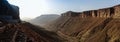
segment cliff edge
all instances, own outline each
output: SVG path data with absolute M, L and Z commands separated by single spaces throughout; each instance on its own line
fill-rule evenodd
M 62 14 L 62 16 L 74 17 L 78 16 L 82 18 L 89 17 L 97 17 L 106 18 L 104 17 L 108 18 L 106 17 L 119 18 L 120 16 L 120 11 L 119 13 L 120 9 L 120 5 L 117 5 L 112 7 L 100 9 L 96 10 L 92 10 L 80 12 L 75 12 L 69 11 L 65 13 Z
M 61 17 L 52 22 L 51 24 L 47 25 L 45 26 L 49 28 L 54 28 L 55 30 L 53 31 L 55 31 L 62 37 L 68 40 L 67 42 L 120 42 L 120 28 L 119 30 L 120 26 L 119 27 L 120 23 L 120 5 L 117 5 L 117 6 L 106 8 L 95 10 L 86 11 L 82 12 L 75 12 L 69 11 L 65 13 L 62 14 Z

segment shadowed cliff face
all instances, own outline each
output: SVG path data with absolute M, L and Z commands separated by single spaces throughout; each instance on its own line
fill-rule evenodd
M 62 16 L 52 23 L 46 26 L 49 28 L 55 28 L 55 32 L 56 30 L 58 34 L 62 37 L 68 40 L 67 42 L 120 42 L 120 28 L 119 30 L 120 26 L 119 27 L 120 23 L 120 19 L 119 15 L 120 15 L 119 13 L 120 7 L 118 4 L 117 6 L 113 6 L 115 7 L 101 9 L 88 11 L 80 12 L 74 12 L 70 11 L 62 14 Z
M 9 23 L 7 22 L 11 23 L 9 22 L 14 23 L 12 22 L 16 23 L 14 22 L 20 22 L 19 11 L 19 7 L 14 5 L 9 4 L 7 0 L 0 0 L 0 22 Z

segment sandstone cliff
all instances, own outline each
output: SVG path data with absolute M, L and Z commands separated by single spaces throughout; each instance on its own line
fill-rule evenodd
M 71 17 L 79 16 L 83 18 L 88 17 L 99 17 L 103 18 L 108 17 L 119 18 L 120 16 L 119 17 L 120 11 L 119 13 L 120 9 L 120 5 L 117 5 L 117 6 L 106 8 L 96 10 L 92 10 L 80 12 L 75 12 L 69 11 L 65 13 L 62 14 L 62 16 L 66 16 Z
M 115 16 L 113 17 L 117 18 L 120 17 L 120 5 L 118 5 L 114 7 L 115 13 L 114 12 Z
M 60 36 L 68 40 L 67 42 L 120 42 L 120 28 L 119 30 L 120 26 L 119 27 L 120 23 L 120 5 L 117 5 L 117 6 L 106 8 L 95 10 L 86 11 L 82 12 L 75 12 L 69 11 L 65 13 L 62 14 L 60 18 L 59 18 L 55 21 L 52 23 L 46 26 L 49 28 L 55 28 L 55 32 L 56 30 Z

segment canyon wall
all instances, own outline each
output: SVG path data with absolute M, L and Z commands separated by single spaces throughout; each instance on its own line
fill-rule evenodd
M 58 34 L 62 37 L 69 40 L 67 41 L 70 42 L 120 42 L 120 32 L 119 34 L 120 30 L 120 25 L 119 27 L 120 23 L 120 5 L 117 5 L 117 6 L 106 8 L 95 10 L 86 11 L 82 12 L 75 12 L 69 11 L 65 13 L 63 13 L 61 17 L 60 17 L 56 20 L 54 21 L 50 24 L 45 27 L 52 29 L 51 28 L 56 30 Z
M 113 17 L 118 18 L 120 18 L 120 5 L 116 5 L 118 6 L 114 6 L 114 9 L 115 13 L 114 12 L 115 16 Z
M 0 6 L 0 22 L 7 23 L 16 23 L 20 22 L 19 11 L 19 7 L 11 4 L 6 1 L 8 0 L 1 0 L 0 3 L 1 3 Z
M 64 16 L 73 17 L 78 16 L 82 18 L 89 17 L 98 17 L 105 18 L 109 17 L 118 18 L 120 17 L 120 11 L 119 13 L 120 9 L 120 5 L 117 5 L 117 6 L 106 8 L 96 10 L 92 10 L 80 12 L 75 12 L 69 11 L 65 13 L 62 14 L 62 16 Z

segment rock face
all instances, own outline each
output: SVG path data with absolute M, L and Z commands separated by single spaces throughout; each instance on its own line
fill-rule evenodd
M 91 11 L 92 13 L 92 17 L 97 17 L 97 10 L 93 10 Z
M 118 5 L 114 7 L 115 12 L 115 16 L 113 17 L 118 18 L 120 17 L 120 5 Z
M 69 16 L 70 18 L 70 16 L 74 17 L 79 15 L 80 13 L 69 11 L 67 12 L 62 14 L 62 16 Z
M 120 16 L 119 18 L 120 14 L 120 5 L 118 5 L 113 7 L 100 9 L 96 10 L 93 10 L 81 12 L 70 12 L 72 11 L 65 13 L 63 13 L 62 16 L 55 21 L 51 24 L 47 27 L 58 29 L 57 30 L 58 34 L 62 37 L 68 40 L 67 42 L 120 42 L 120 28 L 119 30 L 120 26 L 119 27 L 120 23 Z
M 69 11 L 65 13 L 62 14 L 62 16 L 66 16 L 71 17 L 79 16 L 83 18 L 86 17 L 97 17 L 106 18 L 104 17 L 108 18 L 107 17 L 119 18 L 120 17 L 119 13 L 120 14 L 119 10 L 120 12 L 120 5 L 118 5 L 113 7 L 100 9 L 96 10 L 93 10 L 81 12 L 75 12 Z
M 19 12 L 19 7 L 14 5 L 9 4 L 6 0 L 0 0 L 0 21 L 5 22 L 3 23 L 12 22 L 19 22 L 20 21 Z

